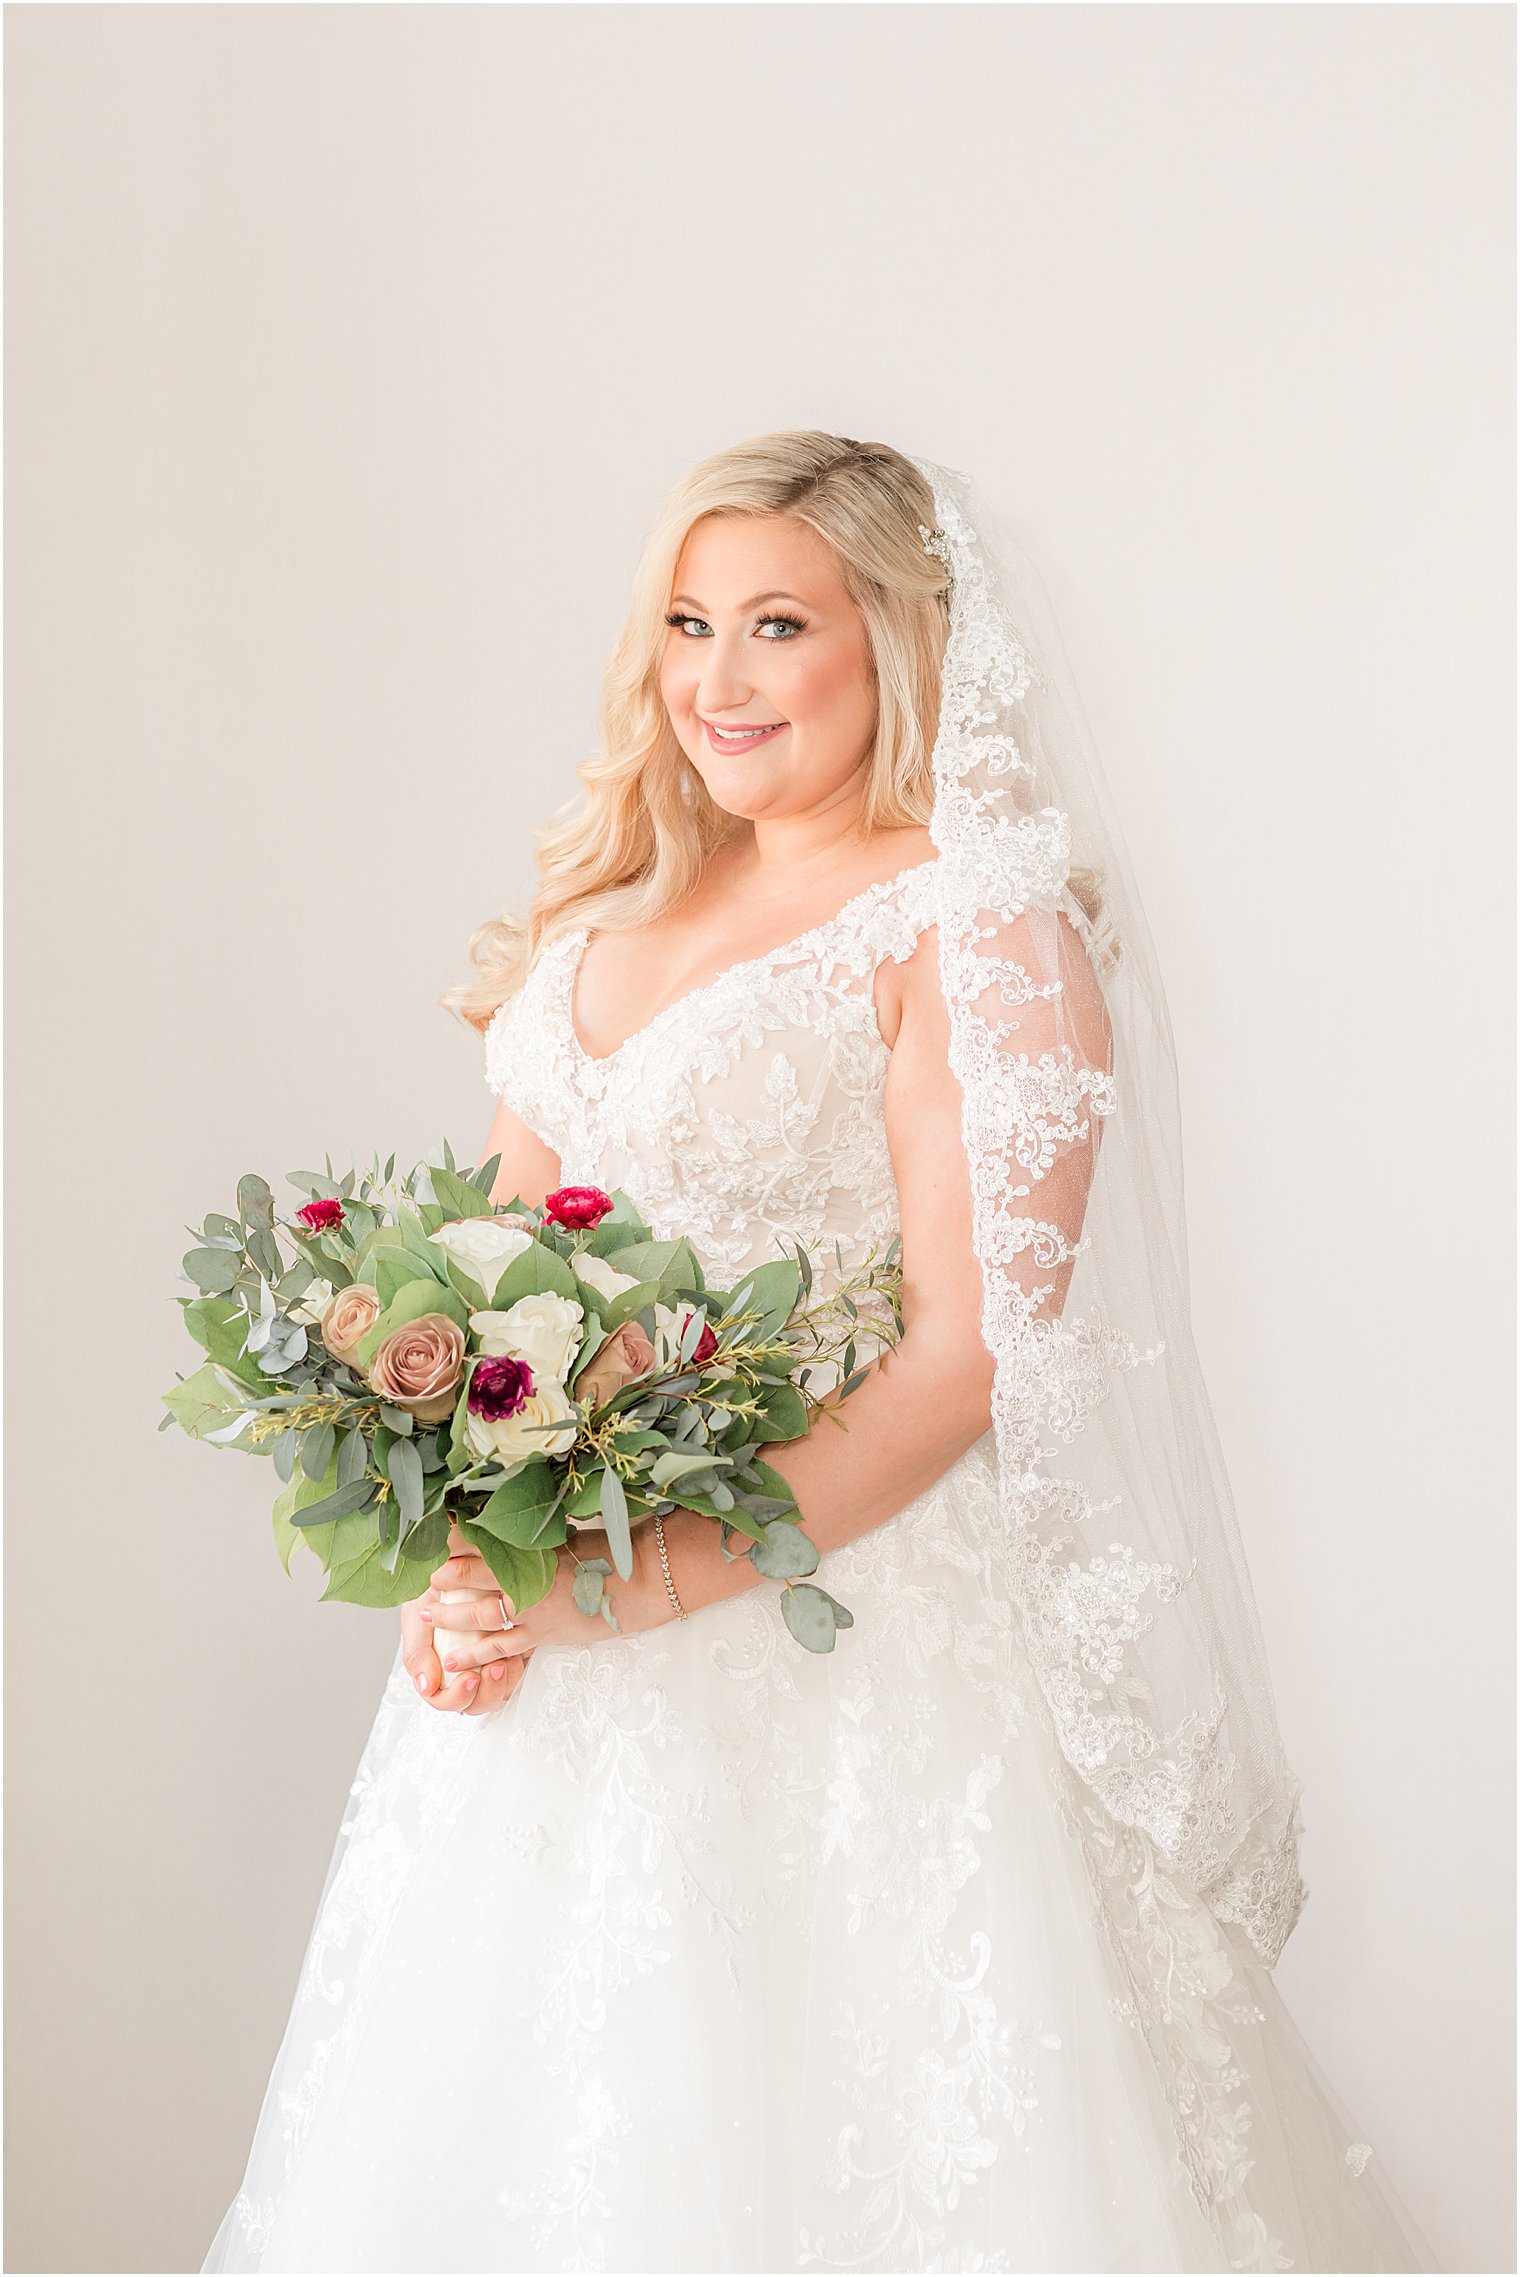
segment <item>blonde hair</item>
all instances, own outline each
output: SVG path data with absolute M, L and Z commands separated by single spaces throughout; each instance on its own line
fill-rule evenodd
M 539 885 L 525 919 L 502 916 L 479 925 L 468 942 L 477 977 L 440 997 L 442 1005 L 481 1031 L 523 980 L 543 942 L 573 926 L 628 931 L 652 922 L 688 895 L 715 849 L 747 825 L 715 804 L 681 749 L 659 690 L 670 594 L 682 545 L 703 516 L 791 515 L 830 544 L 867 630 L 879 711 L 861 807 L 861 833 L 928 822 L 934 802 L 932 754 L 940 701 L 941 665 L 950 622 L 946 567 L 924 549 L 918 526 L 936 524 L 933 491 L 911 461 L 890 446 L 813 431 L 790 431 L 756 437 L 698 463 L 671 491 L 642 550 L 626 621 L 603 678 L 599 715 L 601 751 L 575 768 L 586 795 L 572 813 L 569 801 L 536 836 Z M 1098 897 L 1089 872 L 1073 872 L 1070 883 L 1082 906 Z

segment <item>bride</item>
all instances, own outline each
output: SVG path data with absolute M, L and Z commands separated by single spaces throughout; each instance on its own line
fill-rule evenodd
M 544 833 L 533 907 L 474 936 L 478 979 L 449 1001 L 484 1034 L 498 1204 L 535 1203 L 568 1182 L 626 1191 L 659 1238 L 684 1232 L 723 1281 L 801 1240 L 824 1290 L 900 1235 L 905 1333 L 891 1350 L 861 1332 L 862 1381 L 807 1436 L 771 1451 L 823 1556 L 815 1578 L 854 1613 L 827 1654 L 800 1649 L 767 1582 L 693 1511 L 638 1528 L 632 1577 L 610 1583 L 615 1627 L 577 1610 L 568 1577 L 520 1613 L 463 1536 L 414 1605 L 356 1777 L 244 2178 L 203 2267 L 263 2271 L 781 2271 L 1410 2270 L 1437 2265 L 1280 2002 L 1271 1968 L 1300 1910 L 1298 1785 L 1283 1759 L 1249 1583 L 1188 1324 L 1177 1102 L 1164 995 L 1095 760 L 1034 580 L 971 516 L 965 479 L 879 445 L 809 431 L 764 436 L 706 461 L 677 487 L 644 550 L 579 810 Z

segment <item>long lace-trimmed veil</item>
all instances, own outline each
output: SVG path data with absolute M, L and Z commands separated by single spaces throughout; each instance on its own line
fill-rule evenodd
M 983 1330 L 996 1364 L 993 1416 L 1002 1503 L 1025 1643 L 1069 1773 L 1068 1793 L 1102 1903 L 1137 1977 L 1162 1965 L 1167 1888 L 1194 1892 L 1270 1966 L 1301 1912 L 1299 1785 L 1286 1762 L 1240 1532 L 1191 1332 L 1176 1060 L 1162 980 L 1096 754 L 1040 579 L 1011 537 L 972 505 L 969 477 L 915 459 L 934 492 L 937 524 L 922 539 L 950 572 L 950 621 L 934 766 L 933 842 L 941 983 L 949 1014 L 984 1291 Z

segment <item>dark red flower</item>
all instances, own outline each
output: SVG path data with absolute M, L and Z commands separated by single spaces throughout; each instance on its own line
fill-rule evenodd
M 481 1358 L 473 1371 L 468 1394 L 468 1407 L 489 1421 L 499 1420 L 517 1413 L 535 1390 L 533 1371 L 528 1364 L 506 1356 Z
M 704 1323 L 702 1333 L 687 1365 L 698 1368 L 704 1367 L 717 1350 L 718 1342 L 716 1335 L 710 1323 Z
M 595 1186 L 572 1186 L 560 1187 L 545 1197 L 544 1210 L 546 1219 L 572 1230 L 592 1228 L 612 1211 L 615 1206 L 611 1196 Z
M 295 1212 L 297 1219 L 312 1232 L 317 1233 L 333 1228 L 342 1223 L 344 1214 L 342 1202 L 334 1198 L 321 1198 L 312 1201 Z

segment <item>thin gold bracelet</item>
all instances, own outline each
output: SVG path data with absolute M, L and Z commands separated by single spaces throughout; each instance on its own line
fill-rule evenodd
M 678 1618 L 684 1621 L 688 1616 L 682 1606 L 673 1581 L 664 1538 L 662 1514 L 656 1513 L 654 1520 L 654 1530 L 667 1594 Z

